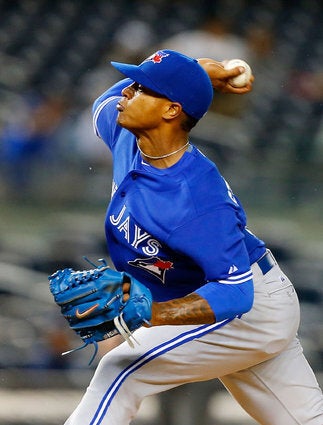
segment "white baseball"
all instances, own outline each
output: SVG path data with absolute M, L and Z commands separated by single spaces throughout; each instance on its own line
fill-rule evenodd
M 230 69 L 234 68 L 238 66 L 243 66 L 246 70 L 241 74 L 237 76 L 230 79 L 229 81 L 232 86 L 237 88 L 246 86 L 248 83 L 252 74 L 252 71 L 248 63 L 240 59 L 233 59 L 228 61 L 224 64 L 224 68 L 226 69 Z

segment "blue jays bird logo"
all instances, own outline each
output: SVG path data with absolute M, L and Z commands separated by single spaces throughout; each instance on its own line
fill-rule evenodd
M 128 264 L 142 269 L 150 273 L 159 279 L 164 283 L 165 283 L 165 277 L 166 271 L 171 269 L 172 267 L 173 269 L 173 264 L 171 261 L 163 260 L 158 257 L 152 257 L 148 258 L 140 259 L 136 259 L 133 261 L 129 261 Z
M 146 61 L 152 61 L 153 63 L 157 63 L 157 64 L 162 62 L 163 58 L 164 58 L 170 55 L 169 54 L 162 51 L 158 51 L 146 59 Z

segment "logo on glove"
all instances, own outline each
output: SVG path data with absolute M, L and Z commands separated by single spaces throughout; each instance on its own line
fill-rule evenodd
M 98 303 L 93 305 L 84 311 L 82 312 L 79 311 L 79 309 L 76 310 L 75 315 L 78 319 L 82 319 L 88 316 L 89 315 L 98 308 L 99 304 Z

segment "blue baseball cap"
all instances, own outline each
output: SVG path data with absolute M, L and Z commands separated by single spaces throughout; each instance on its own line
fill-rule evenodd
M 189 115 L 199 120 L 203 117 L 209 108 L 213 98 L 213 88 L 209 76 L 199 64 L 197 60 L 172 50 L 160 50 L 150 56 L 139 65 L 127 64 L 115 62 L 110 63 L 125 76 L 155 92 L 164 96 L 172 101 L 180 103 L 184 111 Z

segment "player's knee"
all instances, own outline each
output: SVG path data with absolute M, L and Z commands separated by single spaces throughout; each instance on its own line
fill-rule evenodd
M 131 366 L 132 363 L 136 360 L 137 356 L 129 351 L 125 350 L 120 350 L 116 347 L 104 355 L 101 359 L 98 366 L 100 370 L 104 369 L 103 373 L 108 377 L 111 373 L 115 376 L 124 371 Z

